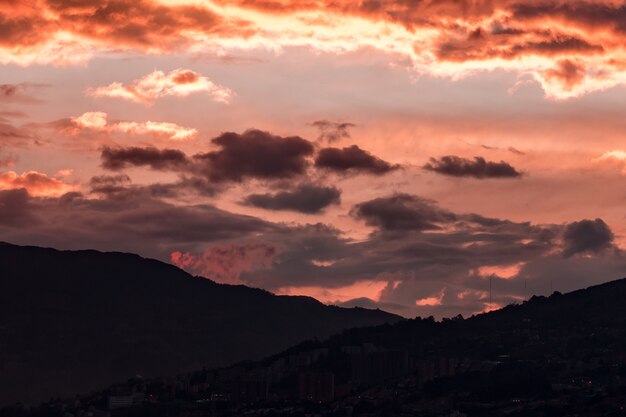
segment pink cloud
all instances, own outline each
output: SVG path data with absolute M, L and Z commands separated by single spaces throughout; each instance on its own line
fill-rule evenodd
M 276 257 L 282 251 L 281 247 L 266 243 L 245 243 L 243 244 L 219 244 L 206 249 L 203 253 L 196 255 L 186 252 L 174 251 L 170 256 L 172 263 L 181 268 L 217 281 L 225 283 L 241 283 L 240 278 L 241 273 L 272 268 Z
M 87 95 L 95 97 L 106 97 L 119 98 L 143 104 L 150 104 L 161 97 L 174 96 L 182 97 L 198 93 L 208 94 L 215 102 L 229 103 L 235 94 L 229 89 L 213 82 L 207 78 L 193 71 L 185 69 L 177 69 L 166 73 L 157 70 L 139 79 L 133 81 L 130 85 L 126 86 L 119 82 L 115 82 L 108 85 L 87 90 Z

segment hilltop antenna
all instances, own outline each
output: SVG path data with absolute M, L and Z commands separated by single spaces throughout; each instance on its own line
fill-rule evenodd
M 493 278 L 494 277 L 490 276 L 489 281 L 489 309 L 492 309 L 492 282 Z
M 527 301 L 528 297 L 527 296 L 527 280 L 525 276 L 524 281 L 524 301 Z

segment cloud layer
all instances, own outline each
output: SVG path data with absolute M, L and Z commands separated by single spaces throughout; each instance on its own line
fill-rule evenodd
M 623 2 L 615 0 L 588 0 L 572 2 L 523 0 L 442 2 L 436 1 L 409 2 L 400 0 L 366 2 L 356 1 L 334 2 L 268 1 L 263 3 L 234 0 L 217 0 L 207 3 L 189 3 L 149 0 L 133 2 L 106 0 L 97 4 L 58 0 L 38 0 L 27 5 L 6 4 L 0 7 L 0 21 L 5 23 L 1 36 L 2 62 L 70 64 L 83 61 L 102 51 L 139 51 L 150 54 L 214 51 L 224 54 L 228 50 L 259 48 L 278 51 L 290 46 L 308 46 L 320 51 L 343 53 L 365 49 L 378 50 L 393 59 L 400 56 L 415 73 L 457 78 L 478 72 L 502 69 L 530 77 L 540 84 L 549 98 L 565 99 L 621 85 L 626 82 L 623 18 L 626 8 Z M 93 94 L 120 97 L 139 102 L 147 102 L 173 91 L 188 93 L 200 78 L 186 69 L 167 74 L 156 72 L 130 86 L 117 83 L 95 90 Z M 230 93 L 208 81 L 202 81 L 204 89 L 220 101 L 228 101 Z

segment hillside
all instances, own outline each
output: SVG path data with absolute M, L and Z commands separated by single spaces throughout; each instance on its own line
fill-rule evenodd
M 241 286 L 222 285 L 203 278 L 194 277 L 171 265 L 130 254 L 90 251 L 65 251 L 0 243 L 0 405 L 18 401 L 29 402 L 90 391 L 135 375 L 147 377 L 178 373 L 204 367 L 220 366 L 245 359 L 257 359 L 309 338 L 322 338 L 347 328 L 399 321 L 400 317 L 380 311 L 326 306 L 311 298 L 276 296 L 265 291 Z
M 611 417 L 624 416 L 626 402 L 626 279 L 565 294 L 555 293 L 549 297 L 534 297 L 519 305 L 512 305 L 500 310 L 467 318 L 457 317 L 437 322 L 430 318 L 418 318 L 397 323 L 347 330 L 324 341 L 307 341 L 261 361 L 246 361 L 227 368 L 205 369 L 168 379 L 134 379 L 82 398 L 79 406 L 72 400 L 47 403 L 25 415 L 62 415 L 60 411 L 109 410 L 112 416 L 143 416 L 147 415 L 276 416 L 292 417 L 304 415 L 366 417 L 391 416 L 491 417 L 562 416 Z M 0 414 L 4 416 L 23 415 L 18 407 Z

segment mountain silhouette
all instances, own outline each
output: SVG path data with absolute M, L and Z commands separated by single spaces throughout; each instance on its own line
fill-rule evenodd
M 115 417 L 166 415 L 171 416 L 206 415 L 219 417 L 260 416 L 289 417 L 307 415 L 364 417 L 444 416 L 463 417 L 589 416 L 624 417 L 626 386 L 626 278 L 566 294 L 554 293 L 550 297 L 536 296 L 520 304 L 465 319 L 459 316 L 437 322 L 432 317 L 403 320 L 396 323 L 348 329 L 323 340 L 309 340 L 258 361 L 243 361 L 227 367 L 198 370 L 165 378 L 132 378 L 88 395 L 50 401 L 33 408 L 15 407 L 0 408 L 0 416 L 20 416 L 109 415 Z
M 397 322 L 401 317 L 378 310 L 328 306 L 308 297 L 277 296 L 265 291 L 244 286 L 219 284 L 204 278 L 191 276 L 177 267 L 158 261 L 124 253 L 103 253 L 93 250 L 65 251 L 0 243 L 0 405 L 18 401 L 31 402 L 93 390 L 136 375 L 147 377 L 176 374 L 198 368 L 220 366 L 246 359 L 258 359 L 310 338 L 323 338 L 348 328 Z

